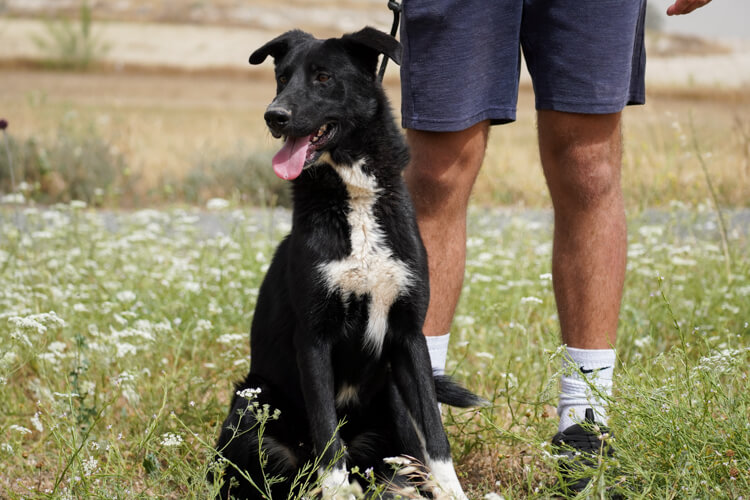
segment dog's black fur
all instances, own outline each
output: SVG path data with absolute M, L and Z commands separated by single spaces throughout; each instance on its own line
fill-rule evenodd
M 382 458 L 405 454 L 426 462 L 450 463 L 450 450 L 438 410 L 438 400 L 460 407 L 480 404 L 482 400 L 444 377 L 433 377 L 422 326 L 429 298 L 427 260 L 410 199 L 401 174 L 408 161 L 408 151 L 374 71 L 380 53 L 400 63 L 400 46 L 395 39 L 369 27 L 359 32 L 323 41 L 297 30 L 281 35 L 252 53 L 250 63 L 259 64 L 269 56 L 274 58 L 278 93 L 264 115 L 273 136 L 304 140 L 319 131 L 321 138 L 308 146 L 303 170 L 293 181 L 293 230 L 280 244 L 260 290 L 251 331 L 251 370 L 245 379 L 235 389 L 260 388 L 256 401 L 281 411 L 278 420 L 269 419 L 259 445 L 257 423 L 246 398 L 235 395 L 216 447 L 219 454 L 247 473 L 260 489 L 281 500 L 289 496 L 293 478 L 304 464 L 321 457 L 319 470 L 329 467 L 337 455 L 343 453 L 347 469 L 356 466 L 387 475 Z M 230 465 L 226 469 L 221 498 L 266 498 Z M 284 476 L 285 480 L 267 488 L 264 483 L 265 476 Z M 327 266 L 348 261 L 345 273 Z M 263 449 L 267 463 L 261 464 L 259 446 Z M 385 317 L 375 304 L 385 303 Z M 375 317 L 379 314 L 382 320 L 379 331 Z

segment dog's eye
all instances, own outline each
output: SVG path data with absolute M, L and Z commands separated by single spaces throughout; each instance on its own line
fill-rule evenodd
M 277 80 L 278 82 L 278 83 L 282 84 L 282 85 L 287 83 L 288 79 L 287 77 L 282 75 L 283 76 L 279 76 Z
M 320 72 L 316 76 L 316 80 L 319 82 L 324 83 L 328 81 L 331 77 L 329 74 Z

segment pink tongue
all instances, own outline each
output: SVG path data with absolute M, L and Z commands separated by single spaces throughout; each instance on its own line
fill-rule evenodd
M 301 173 L 303 169 L 310 140 L 312 136 L 305 137 L 288 137 L 283 146 L 276 154 L 272 160 L 273 169 L 277 176 L 285 180 L 291 180 L 297 178 Z

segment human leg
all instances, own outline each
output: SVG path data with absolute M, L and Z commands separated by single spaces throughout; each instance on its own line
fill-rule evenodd
M 434 371 L 444 372 L 450 327 L 463 281 L 466 232 L 466 207 L 471 189 L 483 159 L 489 125 L 511 122 L 515 119 L 520 63 L 518 35 L 523 5 L 518 0 L 497 0 L 490 9 L 483 0 L 413 0 L 403 4 L 401 29 L 401 41 L 404 49 L 401 67 L 402 102 L 402 123 L 405 129 L 413 158 L 404 175 L 415 202 L 420 230 L 429 255 L 431 299 L 424 328 Z
M 564 375 L 559 409 L 561 431 L 584 418 L 586 408 L 593 407 L 598 420 L 606 423 L 606 410 L 603 400 L 588 386 L 592 382 L 601 393 L 608 395 L 611 391 L 615 341 L 625 273 L 627 240 L 625 215 L 620 182 L 621 156 L 620 114 L 593 115 L 540 111 L 538 116 L 540 154 L 555 213 L 552 267 L 554 288 L 563 342 L 570 347 L 569 353 L 575 364 L 575 372 Z M 590 379 L 586 382 L 579 369 Z
M 430 302 L 423 330 L 430 344 L 429 336 L 443 336 L 449 331 L 462 286 L 464 274 L 466 249 L 466 214 L 470 193 L 484 157 L 488 134 L 489 122 L 485 121 L 459 132 L 428 132 L 407 130 L 407 138 L 411 151 L 411 160 L 404 175 L 413 199 L 422 238 L 427 250 L 430 279 Z M 434 368 L 441 369 L 433 363 Z
M 555 219 L 553 251 L 553 283 L 558 308 L 563 341 L 569 346 L 588 349 L 607 349 L 614 346 L 626 263 L 626 223 L 620 180 L 621 158 L 620 114 L 592 115 L 539 111 L 539 138 L 541 158 L 554 209 Z

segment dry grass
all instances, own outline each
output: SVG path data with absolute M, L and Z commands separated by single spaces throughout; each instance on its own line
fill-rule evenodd
M 148 192 L 163 175 L 178 176 L 190 169 L 198 155 L 207 151 L 271 151 L 279 147 L 265 128 L 261 114 L 274 93 L 272 80 L 254 73 L 247 77 L 235 74 L 145 73 L 98 73 L 82 74 L 4 69 L 1 73 L 3 84 L 0 107 L 11 123 L 10 131 L 14 136 L 43 138 L 53 135 L 66 114 L 72 113 L 80 124 L 94 124 L 99 133 L 125 156 L 131 169 L 141 175 L 141 191 Z M 746 207 L 750 198 L 750 119 L 750 102 L 740 94 L 686 94 L 672 97 L 667 92 L 649 96 L 648 105 L 628 108 L 624 116 L 625 149 L 623 183 L 628 206 L 639 207 L 663 204 L 673 199 L 700 202 L 708 197 L 705 180 L 692 147 L 691 116 L 700 148 L 707 157 L 710 174 L 719 192 L 721 203 Z M 520 92 L 517 123 L 493 129 L 484 168 L 475 192 L 475 203 L 541 207 L 549 204 L 537 150 L 532 92 L 527 89 Z M 395 108 L 399 107 L 397 82 L 390 80 L 387 87 Z
M 132 169 L 142 173 L 144 190 L 148 189 L 160 175 L 183 172 L 198 153 L 208 148 L 229 150 L 241 142 L 251 148 L 266 149 L 271 147 L 271 137 L 262 128 L 262 112 L 271 93 L 270 84 L 231 76 L 213 77 L 183 75 L 131 74 L 88 74 L 9 71 L 3 75 L 4 91 L 0 97 L 0 108 L 11 123 L 9 130 L 14 136 L 43 138 L 53 136 L 66 114 L 74 113 L 80 123 L 94 123 L 102 136 L 127 157 Z
M 672 97 L 667 92 L 648 96 L 647 106 L 628 107 L 624 112 L 623 131 L 624 142 L 623 183 L 627 207 L 658 206 L 675 199 L 700 203 L 709 196 L 705 181 L 692 144 L 691 119 L 702 152 L 708 160 L 712 181 L 719 187 L 721 203 L 746 207 L 750 198 L 750 119 L 750 102 L 732 94 L 723 95 L 688 94 Z M 537 207 L 549 204 L 536 143 L 535 116 L 533 109 L 533 95 L 528 91 L 520 95 L 518 119 L 515 124 L 492 129 L 486 160 L 475 190 L 475 202 L 482 204 L 507 204 Z

